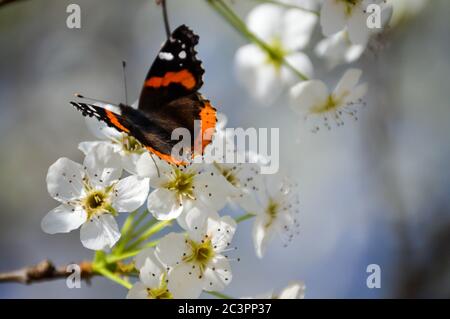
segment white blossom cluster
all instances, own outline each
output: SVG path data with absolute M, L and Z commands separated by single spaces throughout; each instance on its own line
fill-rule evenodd
M 151 154 L 133 137 L 117 131 L 94 119 L 87 119 L 88 126 L 100 140 L 80 143 L 79 148 L 85 155 L 83 165 L 62 157 L 50 166 L 47 176 L 48 193 L 61 204 L 42 219 L 42 229 L 48 234 L 65 233 L 80 228 L 80 238 L 83 245 L 88 249 L 110 251 L 122 237 L 115 217 L 120 213 L 134 212 L 142 207 L 158 221 L 176 220 L 181 231 L 169 233 L 158 239 L 156 247 L 143 249 L 136 257 L 135 267 L 140 273 L 138 282 L 129 290 L 128 298 L 197 298 L 204 291 L 221 291 L 232 281 L 232 269 L 230 262 L 239 261 L 238 257 L 231 258 L 236 247 L 231 244 L 237 225 L 236 220 L 229 216 L 221 216 L 220 212 L 227 206 L 246 212 L 248 217 L 254 217 L 253 240 L 257 256 L 262 257 L 269 241 L 276 233 L 286 243 L 292 239 L 298 228 L 299 199 L 295 184 L 285 181 L 279 184 L 259 174 L 259 164 L 235 164 L 216 161 L 211 164 L 193 162 L 183 166 L 172 165 Z M 218 123 L 214 141 L 209 147 L 214 148 L 222 137 L 225 142 L 231 143 L 225 132 L 225 116 L 220 117 L 224 119 Z M 112 106 L 100 105 L 107 108 Z
M 306 120 L 306 125 L 311 131 L 316 132 L 323 128 L 330 129 L 334 126 L 342 126 L 345 118 L 357 119 L 357 113 L 360 106 L 365 104 L 363 98 L 367 91 L 367 84 L 359 84 L 363 71 L 352 68 L 346 71 L 334 90 L 330 91 L 324 82 L 314 78 L 314 68 L 310 58 L 303 52 L 309 48 L 330 69 L 342 64 L 350 64 L 358 60 L 366 49 L 371 38 L 385 29 L 391 19 L 394 5 L 398 1 L 370 0 L 285 0 L 257 5 L 247 16 L 246 25 L 249 31 L 270 48 L 270 53 L 258 43 L 248 44 L 238 49 L 235 58 L 237 77 L 261 106 L 271 106 L 288 89 L 291 108 Z M 311 43 L 316 28 L 324 37 L 315 44 Z M 378 10 L 373 9 L 375 4 Z

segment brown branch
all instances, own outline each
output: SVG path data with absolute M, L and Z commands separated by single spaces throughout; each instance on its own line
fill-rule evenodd
M 19 2 L 19 1 L 21 2 L 22 0 L 0 0 L 0 7 L 5 5 L 10 4 L 14 2 Z
M 0 283 L 17 282 L 15 283 L 30 284 L 36 282 L 67 278 L 67 276 L 71 274 L 67 270 L 67 265 L 63 266 L 55 267 L 52 262 L 48 260 L 45 260 L 37 264 L 13 271 L 0 273 Z M 93 270 L 92 263 L 84 260 L 83 262 L 77 263 L 81 271 L 81 279 L 88 280 L 96 274 Z

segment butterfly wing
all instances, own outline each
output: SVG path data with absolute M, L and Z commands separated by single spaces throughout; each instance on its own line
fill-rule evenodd
M 177 142 L 171 139 L 171 133 L 163 123 L 153 123 L 149 121 L 147 117 L 137 110 L 125 105 L 120 105 L 123 114 L 119 114 L 95 105 L 83 103 L 69 102 L 76 108 L 81 111 L 83 116 L 90 117 L 94 117 L 98 120 L 105 123 L 110 127 L 112 127 L 119 131 L 135 137 L 145 148 L 162 159 L 170 163 L 179 165 L 184 163 L 179 157 L 173 157 L 171 153 L 173 148 Z
M 167 105 L 164 116 L 155 117 L 151 120 L 141 112 L 125 105 L 120 106 L 122 115 L 95 105 L 83 103 L 71 102 L 72 105 L 82 112 L 83 116 L 94 117 L 119 131 L 135 137 L 146 149 L 160 158 L 170 163 L 178 165 L 185 164 L 185 162 L 181 157 L 182 154 L 172 154 L 173 149 L 180 141 L 177 139 L 172 139 L 172 132 L 176 129 L 182 127 L 188 129 L 191 134 L 191 139 L 189 142 L 193 150 L 202 150 L 211 141 L 215 125 L 215 109 L 210 105 L 209 101 L 203 99 L 195 93 L 195 97 L 188 97 L 177 100 Z M 193 119 L 195 114 L 200 114 L 198 120 L 209 124 L 202 127 L 203 140 L 193 133 L 194 129 L 189 119 Z M 177 116 L 173 116 L 173 110 L 182 110 L 182 112 L 176 112 Z M 188 105 L 191 107 L 183 107 Z
M 164 43 L 146 77 L 140 97 L 138 108 L 146 113 L 152 113 L 163 108 L 169 103 L 179 98 L 187 96 L 198 91 L 201 87 L 203 83 L 202 78 L 204 71 L 201 65 L 201 61 L 197 59 L 195 48 L 200 38 L 191 31 L 187 26 L 182 25 L 173 32 L 168 40 Z
M 83 103 L 79 103 L 71 101 L 70 103 L 86 117 L 93 117 L 100 121 L 104 122 L 109 126 L 114 128 L 118 130 L 119 132 L 130 133 L 130 124 L 127 119 L 116 113 L 104 108 L 95 105 Z
M 187 148 L 195 155 L 202 155 L 206 146 L 211 143 L 215 130 L 217 120 L 216 113 L 216 109 L 211 105 L 210 101 L 206 99 L 199 93 L 192 93 L 194 94 L 179 98 L 165 105 L 157 114 L 159 116 L 152 117 L 152 122 L 156 125 L 165 128 L 171 134 L 176 128 L 183 128 L 190 132 L 190 144 Z
M 216 123 L 216 109 L 198 91 L 203 84 L 202 77 L 204 73 L 201 63 L 196 57 L 195 47 L 199 39 L 187 26 L 183 25 L 175 30 L 164 44 L 149 71 L 142 90 L 137 110 L 125 105 L 120 105 L 121 115 L 91 104 L 70 102 L 86 116 L 94 117 L 119 131 L 133 136 L 150 151 L 166 161 L 176 164 L 183 163 L 177 158 L 172 156 L 173 147 L 180 141 L 172 139 L 172 132 L 178 128 L 184 128 L 188 130 L 191 136 L 190 143 L 190 151 L 195 154 L 203 154 L 204 148 L 211 142 Z
M 184 24 L 175 29 L 169 38 L 163 45 L 148 73 L 141 94 L 138 109 L 155 121 L 163 121 L 166 127 L 173 129 L 180 127 L 188 129 L 191 135 L 191 150 L 195 150 L 195 154 L 202 154 L 205 147 L 211 142 L 216 122 L 216 110 L 198 91 L 204 83 L 202 79 L 204 72 L 201 62 L 197 57 L 195 48 L 200 38 Z M 199 121 L 199 125 L 194 121 Z

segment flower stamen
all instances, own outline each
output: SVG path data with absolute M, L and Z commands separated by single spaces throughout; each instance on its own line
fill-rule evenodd
M 186 197 L 193 200 L 195 199 L 194 193 L 193 180 L 194 182 L 195 173 L 191 172 L 185 172 L 178 168 L 174 168 L 172 176 L 170 181 L 165 184 L 164 187 L 170 190 L 175 192 L 180 199 L 181 203 L 181 198 Z
M 173 295 L 172 294 L 169 290 L 167 286 L 168 282 L 168 280 L 166 280 L 167 275 L 164 273 L 161 278 L 160 284 L 159 287 L 155 288 L 147 288 L 147 295 L 149 299 L 173 299 Z
M 195 264 L 199 267 L 201 276 L 203 274 L 205 269 L 210 261 L 211 261 L 215 254 L 214 248 L 211 241 L 211 237 L 205 237 L 206 239 L 199 243 L 189 239 L 188 243 L 190 247 L 190 254 L 183 257 L 183 262 L 191 262 Z

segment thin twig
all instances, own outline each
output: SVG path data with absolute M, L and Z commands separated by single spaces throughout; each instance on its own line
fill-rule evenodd
M 13 271 L 0 273 L 0 283 L 17 282 L 15 283 L 29 284 L 37 282 L 66 278 L 71 273 L 67 271 L 67 265 L 55 267 L 52 262 L 48 260 L 45 260 L 37 264 L 29 266 Z M 96 274 L 93 270 L 91 262 L 85 261 L 76 264 L 80 267 L 81 272 L 80 275 L 81 279 L 88 280 Z
M 240 223 L 244 221 L 255 217 L 256 215 L 253 213 L 246 213 L 242 215 L 235 218 L 236 223 Z
M 171 34 L 169 20 L 168 21 L 168 16 L 166 2 L 165 0 L 156 0 L 156 2 L 157 4 L 162 6 L 162 10 L 163 14 L 164 24 L 167 37 L 169 39 Z

